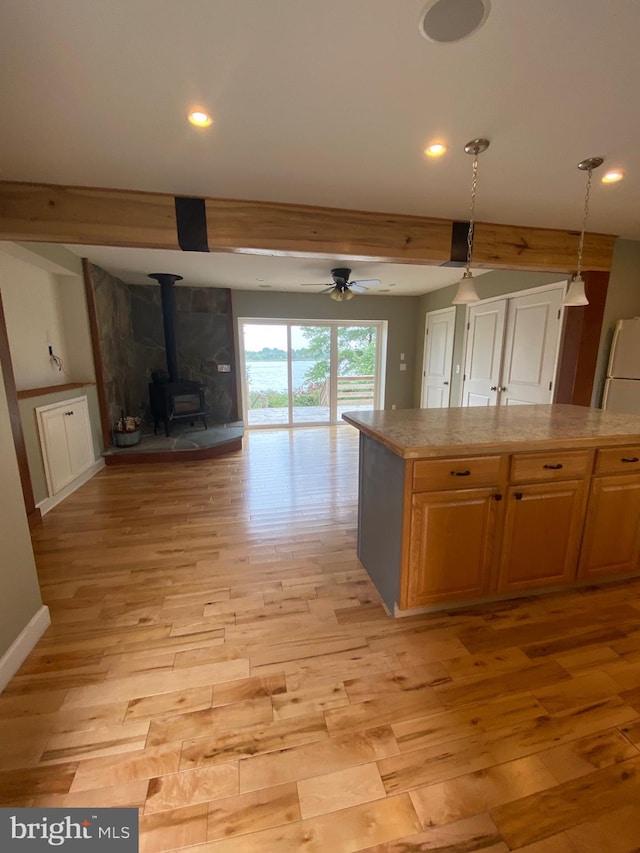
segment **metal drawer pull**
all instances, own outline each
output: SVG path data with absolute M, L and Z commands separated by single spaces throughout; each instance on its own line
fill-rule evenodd
M 563 468 L 563 464 L 561 463 L 557 463 L 559 464 L 546 464 L 542 467 L 545 469 L 554 470 L 559 470 Z
M 514 495 L 515 499 L 519 501 L 520 499 L 521 501 L 523 497 L 523 493 L 519 492 L 515 492 Z
M 459 472 L 455 471 L 451 471 L 450 474 L 453 476 L 458 476 L 462 477 L 464 476 L 468 476 L 472 473 L 471 472 L 470 470 L 464 470 L 466 471 Z
M 638 457 L 626 458 L 622 457 L 621 460 L 622 463 L 636 463 L 640 460 Z

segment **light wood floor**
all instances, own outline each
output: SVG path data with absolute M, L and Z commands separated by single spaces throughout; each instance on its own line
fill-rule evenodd
M 206 462 L 106 469 L 47 515 L 33 536 L 44 597 L 54 623 L 0 698 L 0 806 L 140 806 L 142 851 L 184 850 L 194 853 L 350 853 L 354 851 L 589 851 L 611 853 L 640 849 L 640 581 L 442 614 L 397 620 L 387 617 L 356 555 L 357 435 L 350 427 L 253 433 L 242 452 Z

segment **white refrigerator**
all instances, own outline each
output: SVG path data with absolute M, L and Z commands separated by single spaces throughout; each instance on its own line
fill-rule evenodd
M 617 320 L 613 339 L 604 390 L 602 408 L 611 412 L 640 414 L 640 318 Z

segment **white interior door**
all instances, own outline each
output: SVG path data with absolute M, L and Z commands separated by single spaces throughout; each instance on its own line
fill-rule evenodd
M 423 378 L 421 400 L 421 408 L 431 408 L 448 407 L 450 402 L 450 389 L 455 322 L 456 308 L 452 307 L 438 311 L 427 313 L 426 318 L 424 349 Z
M 498 403 L 498 388 L 500 384 L 503 346 L 507 299 L 472 305 L 469 312 L 462 406 L 492 406 Z
M 559 288 L 513 298 L 509 300 L 502 371 L 501 376 L 499 404 L 506 405 L 552 402 L 554 381 L 561 325 L 563 290 Z

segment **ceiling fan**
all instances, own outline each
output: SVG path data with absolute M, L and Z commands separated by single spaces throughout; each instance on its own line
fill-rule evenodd
M 348 268 L 335 268 L 331 270 L 331 275 L 333 279 L 333 284 L 329 285 L 317 284 L 301 284 L 301 286 L 325 287 L 320 293 L 330 293 L 331 298 L 336 301 L 351 300 L 356 293 L 363 293 L 368 291 L 370 287 L 374 287 L 381 284 L 380 279 L 368 279 L 348 281 L 352 271 Z

